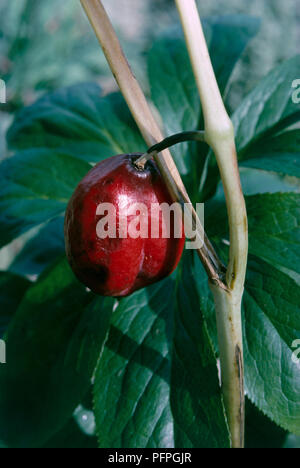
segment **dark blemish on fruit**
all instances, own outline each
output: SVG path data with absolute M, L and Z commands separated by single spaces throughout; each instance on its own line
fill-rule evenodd
M 99 281 L 104 282 L 107 280 L 109 273 L 108 268 L 104 266 L 100 266 L 97 268 L 96 275 L 99 280 Z
M 97 286 L 97 283 L 104 283 L 108 280 L 109 272 L 108 268 L 103 265 L 98 265 L 92 269 L 88 269 L 88 268 L 84 269 L 80 272 L 80 276 L 86 280 L 84 281 L 88 281 L 91 286 L 91 289 L 95 289 L 95 286 Z

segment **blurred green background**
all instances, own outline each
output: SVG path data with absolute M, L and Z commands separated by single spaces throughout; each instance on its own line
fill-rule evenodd
M 62 86 L 90 80 L 97 80 L 107 91 L 115 86 L 97 42 L 82 9 L 79 0 L 0 0 L 0 76 L 7 83 L 8 104 L 0 107 L 1 137 L 1 152 L 3 156 L 3 132 L 7 126 L 13 113 L 19 108 L 32 102 L 43 92 Z M 230 104 L 233 108 L 238 104 L 240 96 L 245 94 L 260 77 L 265 75 L 274 65 L 298 52 L 300 5 L 297 0 L 228 0 L 198 0 L 199 8 L 202 16 L 241 13 L 259 17 L 262 21 L 260 32 L 245 53 L 234 74 L 234 92 L 230 98 Z M 103 0 L 105 5 L 122 40 L 124 47 L 136 74 L 140 80 L 144 80 L 144 54 L 151 45 L 153 38 L 179 22 L 173 0 Z

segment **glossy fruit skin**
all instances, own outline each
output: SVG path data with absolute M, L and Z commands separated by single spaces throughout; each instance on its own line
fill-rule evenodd
M 174 231 L 171 224 L 171 236 L 167 239 L 162 237 L 161 227 L 162 223 L 162 214 L 159 220 L 160 232 L 158 238 L 110 238 L 102 239 L 98 237 L 96 230 L 97 223 L 101 217 L 96 214 L 97 208 L 100 203 L 112 203 L 117 211 L 117 227 L 120 213 L 126 204 L 135 203 L 144 203 L 148 209 L 148 221 L 150 227 L 151 203 L 173 203 L 156 164 L 152 161 L 147 162 L 144 170 L 138 170 L 134 164 L 134 160 L 141 154 L 130 155 L 118 155 L 102 161 L 91 170 L 78 185 L 68 205 L 65 220 L 65 233 L 66 251 L 69 262 L 77 278 L 96 294 L 107 296 L 120 297 L 129 295 L 139 289 L 156 282 L 171 274 L 176 267 L 180 259 L 184 248 L 185 238 L 183 228 L 181 238 L 174 238 Z

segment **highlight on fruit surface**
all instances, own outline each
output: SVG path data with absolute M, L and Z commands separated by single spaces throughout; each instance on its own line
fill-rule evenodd
M 68 205 L 65 220 L 65 233 L 66 251 L 69 262 L 77 278 L 96 294 L 116 297 L 127 296 L 135 291 L 158 281 L 171 274 L 177 266 L 184 248 L 185 239 L 181 212 L 172 209 L 173 202 L 160 173 L 154 161 L 147 161 L 143 168 L 135 166 L 135 162 L 142 154 L 124 154 L 111 157 L 97 164 L 83 179 L 77 187 Z M 164 211 L 162 207 L 170 208 Z

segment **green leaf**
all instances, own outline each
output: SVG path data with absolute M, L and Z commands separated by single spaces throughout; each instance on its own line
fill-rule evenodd
M 171 403 L 176 429 L 176 447 L 225 448 L 230 446 L 228 430 L 225 420 L 224 411 L 217 371 L 216 359 L 201 312 L 200 302 L 190 261 L 184 261 L 178 278 L 177 291 L 177 301 L 173 350 L 171 393 Z
M 52 437 L 42 448 L 98 448 L 98 442 L 95 433 L 95 418 L 92 409 L 92 385 L 87 394 L 82 402 L 75 410 L 72 416 L 65 426 Z
M 293 102 L 292 97 L 294 90 L 292 87 L 292 82 L 298 75 L 300 64 L 300 54 L 273 69 L 254 89 L 242 102 L 233 116 L 233 122 L 235 127 L 237 148 L 239 152 L 246 149 L 250 143 L 267 135 L 275 133 L 282 129 L 287 127 L 293 123 L 298 122 L 300 118 L 300 105 Z
M 65 252 L 64 233 L 64 219 L 62 216 L 51 221 L 41 228 L 36 235 L 27 242 L 23 248 L 18 254 L 8 269 L 12 272 L 22 276 L 27 275 L 39 275 L 59 257 Z
M 16 310 L 26 291 L 31 283 L 27 280 L 23 278 L 13 274 L 6 272 L 0 272 L 0 338 L 2 337 L 5 331 L 7 326 Z
M 228 15 L 224 16 L 215 16 L 204 19 L 204 28 L 212 61 L 213 66 L 221 93 L 223 94 L 226 92 L 229 80 L 236 64 L 249 42 L 258 32 L 260 25 L 260 19 L 244 15 Z
M 171 38 L 166 37 L 156 41 L 149 54 L 148 65 L 152 99 L 162 118 L 166 135 L 170 135 L 181 131 L 198 129 L 201 115 L 201 109 L 198 91 L 183 37 L 174 37 L 173 33 Z M 226 17 L 214 17 L 204 21 L 205 31 L 213 64 L 222 94 L 224 92 L 233 69 L 249 40 L 256 34 L 259 24 L 258 20 L 244 16 L 230 16 Z M 185 143 L 171 149 L 181 174 L 186 174 L 192 170 L 192 161 L 190 160 L 189 149 L 191 145 Z
M 175 300 L 175 284 L 170 278 L 159 284 L 138 292 L 120 302 L 113 314 L 111 330 L 95 375 L 94 396 L 94 408 L 100 448 L 159 448 L 211 446 L 229 446 L 228 437 L 217 374 L 216 361 L 211 349 L 203 320 L 198 318 L 194 327 L 193 341 L 181 342 L 186 339 L 186 330 L 182 331 L 183 324 L 176 333 L 172 351 L 172 343 Z M 184 303 L 184 310 L 187 315 L 200 310 L 198 301 Z M 202 384 L 197 389 L 191 388 L 192 383 Z M 182 369 L 183 363 L 182 358 L 187 369 Z M 183 312 L 183 302 L 179 305 Z M 180 322 L 182 316 L 176 320 Z
M 243 157 L 244 158 L 241 162 L 241 166 L 259 169 L 265 171 L 270 171 L 300 178 L 300 154 L 299 150 L 300 144 L 300 129 L 289 131 L 268 139 L 265 139 L 257 144 L 249 147 Z
M 0 224 L 1 228 L 0 241 L 0 247 L 7 244 L 16 237 L 34 227 L 62 214 L 77 184 L 90 168 L 88 164 L 66 154 L 58 153 L 44 149 L 33 149 L 19 153 L 13 157 L 5 160 L 0 165 Z
M 300 338 L 300 291 L 295 282 L 286 275 L 265 262 L 250 258 L 244 302 L 244 324 L 246 372 L 246 391 L 251 400 L 266 414 L 273 420 L 287 430 L 300 436 L 300 377 L 299 366 L 292 361 L 293 341 Z
M 284 193 L 294 192 L 299 193 L 300 184 L 296 178 L 292 177 L 287 177 L 275 172 L 267 172 L 249 168 L 244 168 L 241 172 L 241 179 L 243 190 L 245 195 L 249 196 L 258 194 L 283 192 Z
M 196 85 L 186 47 L 183 39 L 164 38 L 157 41 L 152 48 L 149 54 L 148 65 L 148 70 L 151 89 L 151 96 L 154 103 L 159 111 L 163 121 L 166 136 L 187 130 L 192 130 L 197 129 L 200 117 L 200 102 Z M 187 174 L 190 170 L 190 166 L 189 155 L 187 154 L 188 142 L 171 148 L 178 168 L 182 174 Z
M 7 347 L 7 364 L 0 367 L 0 439 L 10 447 L 40 447 L 67 423 L 74 410 L 88 391 L 95 366 L 100 354 L 107 331 L 112 308 L 111 300 L 99 300 L 92 302 L 95 297 L 76 281 L 65 259 L 43 275 L 40 279 L 26 294 L 5 336 Z
M 264 194 L 247 197 L 247 206 L 249 218 L 249 223 L 250 243 L 249 252 L 263 259 L 271 265 L 278 267 L 280 269 L 287 269 L 300 275 L 300 194 L 292 193 L 286 193 L 284 194 Z
M 300 405 L 300 379 L 299 366 L 293 362 L 292 357 L 294 351 L 293 342 L 300 338 L 300 288 L 294 279 L 299 277 L 300 227 L 300 194 L 264 194 L 246 198 L 249 218 L 250 252 L 243 304 L 244 342 L 245 354 L 245 375 L 246 391 L 250 399 L 271 419 L 288 431 L 299 435 Z M 226 228 L 226 209 L 224 204 L 211 204 L 206 220 L 206 228 L 218 246 L 218 250 L 226 261 L 227 254 L 224 248 L 228 239 Z M 207 284 L 206 276 L 198 260 L 195 274 L 201 299 L 201 303 L 215 347 L 217 349 L 217 342 L 213 303 Z
M 299 366 L 293 362 L 292 355 L 295 350 L 292 345 L 300 336 L 300 321 L 299 316 L 300 290 L 296 283 L 286 275 L 270 265 L 255 257 L 250 256 L 243 303 L 244 343 L 245 365 L 245 381 L 246 393 L 259 409 L 271 419 L 288 431 L 299 434 L 300 405 L 299 400 L 300 389 Z M 206 285 L 207 281 L 204 271 L 198 266 L 196 273 L 198 280 L 198 288 L 202 295 L 201 302 L 204 313 L 209 326 L 209 331 L 214 343 L 214 348 L 218 349 L 213 300 Z
M 123 99 L 119 93 L 101 97 L 101 92 L 99 86 L 92 84 L 82 84 L 60 89 L 47 95 L 36 102 L 33 106 L 23 109 L 17 116 L 14 123 L 8 133 L 8 141 L 11 148 L 16 149 L 46 148 L 74 156 L 90 163 L 96 163 L 106 158 L 120 153 L 141 152 L 145 149 L 145 145 L 126 105 Z
M 285 272 L 289 271 L 294 279 L 300 274 L 300 194 L 299 193 L 283 193 L 261 194 L 246 197 L 248 215 L 250 244 L 249 245 L 249 253 L 261 258 L 272 265 Z M 206 228 L 209 236 L 218 244 L 224 240 L 228 242 L 227 217 L 226 208 L 223 201 L 214 201 L 206 204 Z
M 300 55 L 289 60 L 270 72 L 242 102 L 232 118 L 236 134 L 236 143 L 240 161 L 243 166 L 295 176 L 299 174 L 298 166 L 299 152 L 297 146 L 299 138 L 299 131 L 290 131 L 283 135 L 276 135 L 282 130 L 287 128 L 292 124 L 300 121 L 300 106 L 293 102 L 292 97 L 294 90 L 292 84 L 300 65 Z M 205 176 L 201 178 L 199 199 L 206 201 L 215 195 L 219 178 L 219 170 L 211 150 L 203 172 Z
M 101 98 L 99 88 L 95 85 L 78 85 L 69 88 L 65 88 L 44 97 L 28 108 L 23 109 L 18 115 L 8 134 L 10 146 L 20 151 L 14 156 L 0 163 L 0 224 L 1 230 L 0 247 L 8 243 L 14 238 L 28 230 L 62 214 L 77 184 L 91 167 L 89 162 L 96 162 L 118 153 L 137 152 L 145 150 L 145 145 L 122 97 L 118 93 Z
M 112 316 L 112 324 L 109 337 L 96 371 L 94 389 L 94 406 L 99 444 L 100 448 L 169 448 L 174 447 L 174 430 L 170 407 L 169 394 L 171 363 L 171 354 L 170 350 L 173 324 L 174 292 L 174 283 L 169 279 L 156 285 L 140 291 L 121 301 Z

